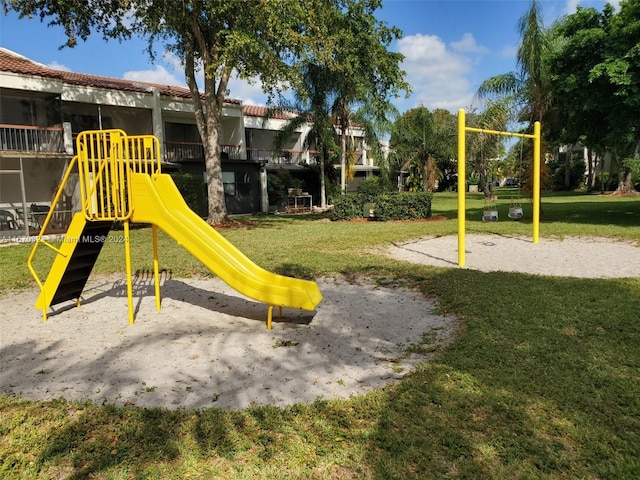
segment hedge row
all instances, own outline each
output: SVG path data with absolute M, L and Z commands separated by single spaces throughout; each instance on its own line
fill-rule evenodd
M 188 206 L 195 212 L 201 214 L 204 208 L 206 212 L 206 194 L 202 175 L 198 175 L 186 173 L 171 173 L 171 176 L 177 188 L 183 197 Z
M 359 194 L 340 196 L 334 200 L 333 220 L 344 220 L 362 218 L 366 215 L 365 204 L 373 206 L 375 219 L 382 221 L 430 218 L 432 214 L 431 209 L 432 194 L 424 192 L 400 192 L 391 194 L 383 194 L 374 196 Z

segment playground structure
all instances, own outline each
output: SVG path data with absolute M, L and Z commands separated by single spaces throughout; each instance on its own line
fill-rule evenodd
M 161 308 L 158 251 L 158 228 L 163 230 L 236 291 L 254 300 L 267 304 L 267 329 L 272 327 L 273 308 L 277 306 L 281 316 L 283 307 L 313 311 L 323 298 L 316 283 L 275 274 L 259 267 L 188 207 L 170 176 L 161 172 L 160 147 L 157 138 L 151 135 L 129 136 L 122 130 L 83 131 L 77 138 L 77 154 L 70 163 L 51 204 L 57 205 L 59 197 L 76 166 L 80 188 L 81 211 L 74 214 L 71 223 L 59 248 L 44 239 L 43 235 L 54 213 L 53 208 L 48 212 L 27 262 L 29 270 L 40 288 L 40 294 L 34 306 L 42 310 L 43 320 L 47 320 L 47 310 L 54 305 L 73 300 L 80 306 L 81 294 L 101 250 L 115 221 L 121 221 L 123 225 L 129 323 L 134 324 L 133 294 L 130 237 L 130 223 L 152 224 L 153 263 L 156 309 Z M 46 280 L 41 280 L 32 263 L 40 244 L 53 250 L 56 254 Z
M 539 241 L 540 195 L 540 151 L 541 129 L 540 122 L 534 122 L 534 134 L 524 134 L 512 132 L 490 130 L 466 126 L 466 114 L 464 109 L 458 109 L 458 116 L 458 231 L 458 266 L 465 266 L 466 262 L 465 254 L 466 206 L 466 133 L 469 132 L 502 136 L 525 138 L 533 139 L 533 190 L 532 201 L 533 207 L 532 230 L 532 243 L 536 245 Z M 497 211 L 494 218 L 497 220 Z M 523 213 L 520 209 L 519 216 Z M 514 209 L 513 215 L 517 214 Z

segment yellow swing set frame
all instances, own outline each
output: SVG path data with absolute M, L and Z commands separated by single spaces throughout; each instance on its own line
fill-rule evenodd
M 491 130 L 466 126 L 466 114 L 464 109 L 458 109 L 458 116 L 458 265 L 462 267 L 466 264 L 465 252 L 466 214 L 466 133 L 469 132 L 496 135 L 510 137 L 528 138 L 533 139 L 533 196 L 532 243 L 536 245 L 539 241 L 540 199 L 540 163 L 541 127 L 540 122 L 534 122 L 534 134 L 525 134 L 512 132 Z

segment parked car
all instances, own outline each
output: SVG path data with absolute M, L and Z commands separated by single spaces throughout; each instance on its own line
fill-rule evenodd
M 505 182 L 505 187 L 518 187 L 519 181 L 518 183 L 518 179 L 512 178 L 507 178 Z

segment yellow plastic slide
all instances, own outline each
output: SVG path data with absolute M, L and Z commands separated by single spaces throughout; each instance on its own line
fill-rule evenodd
M 255 264 L 231 243 L 189 208 L 169 175 L 165 174 L 156 174 L 152 176 L 137 173 L 132 176 L 134 200 L 133 222 L 151 223 L 157 225 L 236 291 L 250 298 L 270 305 L 301 309 L 313 311 L 322 299 L 322 295 L 316 283 L 310 281 L 283 276 L 268 271 Z

